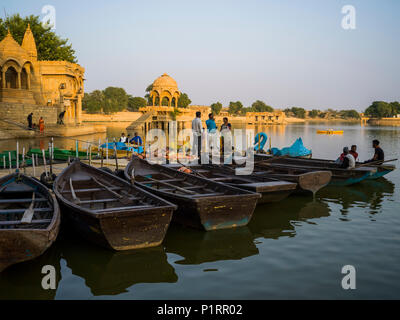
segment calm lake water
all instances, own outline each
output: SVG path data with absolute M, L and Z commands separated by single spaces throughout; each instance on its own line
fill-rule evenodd
M 398 170 L 381 179 L 343 188 L 326 188 L 318 192 L 315 200 L 310 196 L 292 196 L 279 203 L 258 206 L 251 222 L 247 227 L 230 230 L 204 232 L 171 225 L 162 247 L 134 252 L 115 253 L 87 243 L 74 234 L 63 232 L 55 244 L 44 255 L 33 261 L 14 266 L 0 274 L 0 299 L 224 299 L 400 299 L 400 191 L 400 171 Z M 272 139 L 273 146 L 282 147 L 289 145 L 302 136 L 305 145 L 313 150 L 314 157 L 336 159 L 344 145 L 357 144 L 361 161 L 372 157 L 371 139 L 379 139 L 388 159 L 399 158 L 399 141 L 400 127 L 378 127 L 347 124 L 323 124 L 319 123 L 269 127 L 263 129 Z M 54 265 L 57 271 L 57 290 L 44 291 L 41 287 L 41 268 L 45 265 Z M 343 290 L 341 286 L 342 275 L 341 270 L 344 265 L 353 265 L 357 272 L 357 290 Z M 316 129 L 341 128 L 345 134 L 336 136 L 316 135 Z M 56 146 L 74 147 L 74 140 L 56 140 Z M 11 148 L 16 142 L 0 141 L 0 150 Z M 25 147 L 38 146 L 38 140 L 20 141 Z M 118 136 L 121 130 L 114 128 L 108 132 L 109 137 Z M 102 137 L 79 137 L 96 141 Z

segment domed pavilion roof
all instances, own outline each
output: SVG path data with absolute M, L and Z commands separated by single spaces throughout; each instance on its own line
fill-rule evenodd
M 178 86 L 176 81 L 171 77 L 168 74 L 164 73 L 164 74 L 156 79 L 153 83 L 153 89 L 161 88 L 165 88 L 174 89 L 177 91 L 178 91 Z

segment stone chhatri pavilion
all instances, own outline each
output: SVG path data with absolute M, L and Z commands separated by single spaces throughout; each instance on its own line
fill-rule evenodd
M 176 107 L 178 106 L 178 100 L 181 94 L 178 88 L 177 82 L 171 77 L 165 73 L 159 77 L 153 82 L 152 89 L 150 93 L 150 97 L 152 98 L 152 106 L 162 106 L 164 101 L 167 101 L 169 107 L 173 106 Z
M 30 112 L 34 112 L 34 122 L 42 115 L 47 123 L 56 123 L 58 114 L 65 110 L 65 123 L 81 123 L 82 99 L 84 92 L 84 68 L 77 64 L 64 61 L 39 61 L 34 36 L 28 24 L 21 46 L 16 42 L 9 31 L 5 38 L 0 43 L 0 117 L 21 123 L 26 123 L 26 117 Z

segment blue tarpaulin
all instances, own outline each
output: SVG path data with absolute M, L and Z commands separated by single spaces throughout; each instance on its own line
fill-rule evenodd
M 112 142 L 110 143 L 101 145 L 101 148 L 104 149 L 110 149 L 114 150 L 115 147 L 115 145 L 117 150 L 128 151 L 132 152 L 133 151 L 140 154 L 141 153 L 143 153 L 143 148 L 142 146 L 136 147 L 130 147 L 125 144 L 126 143 L 120 142 Z
M 312 154 L 312 151 L 306 148 L 305 147 L 301 138 L 300 138 L 296 140 L 292 146 L 283 148 L 281 149 L 275 148 L 271 148 L 271 153 L 275 156 L 283 156 L 288 155 L 291 157 L 296 157 L 307 156 Z

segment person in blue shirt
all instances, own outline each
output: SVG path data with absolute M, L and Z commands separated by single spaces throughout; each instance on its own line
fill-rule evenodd
M 215 132 L 217 128 L 214 118 L 214 116 L 211 112 L 209 115 L 209 118 L 206 122 L 207 129 L 209 133 L 215 133 Z
M 206 122 L 208 138 L 208 145 L 211 151 L 212 149 L 213 151 L 214 147 L 218 148 L 218 146 L 214 146 L 215 143 L 219 144 L 217 143 L 219 142 L 214 141 L 215 139 L 215 134 L 217 131 L 217 127 L 214 119 L 214 115 L 211 113 L 209 114 L 209 118 Z
M 139 135 L 138 137 L 138 133 L 136 132 L 135 131 L 134 136 L 130 141 L 131 144 L 134 144 L 138 146 L 142 146 L 142 139 Z

